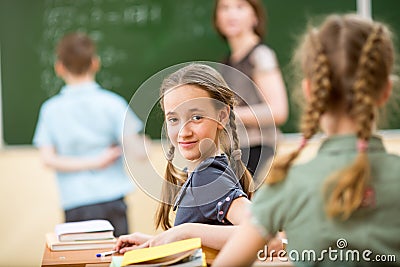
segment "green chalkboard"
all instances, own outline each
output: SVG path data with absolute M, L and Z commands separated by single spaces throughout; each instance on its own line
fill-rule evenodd
M 102 63 L 102 68 L 97 77 L 99 83 L 129 100 L 139 85 L 156 72 L 168 66 L 182 62 L 199 59 L 206 60 L 218 60 L 224 53 L 225 46 L 214 31 L 209 13 L 213 5 L 212 1 L 139 0 L 0 0 L 2 91 L 4 140 L 8 144 L 30 144 L 33 135 L 40 106 L 45 99 L 57 93 L 63 84 L 61 80 L 55 76 L 53 69 L 54 55 L 54 47 L 61 36 L 68 32 L 79 30 L 87 32 L 98 44 L 98 50 Z M 135 112 L 144 120 L 146 114 L 141 114 L 141 107 L 134 107 Z M 148 129 L 151 136 L 157 137 L 157 129 Z
M 309 22 L 319 23 L 326 15 L 333 13 L 344 13 L 357 12 L 357 1 L 347 0 L 301 0 L 297 1 L 285 0 L 281 1 L 277 0 L 264 0 L 268 10 L 268 31 L 267 42 L 276 52 L 278 56 L 289 93 L 290 111 L 289 120 L 281 129 L 285 132 L 298 132 L 298 127 L 299 115 L 297 103 L 293 100 L 296 96 L 291 95 L 294 89 L 299 86 L 293 78 L 293 67 L 290 63 L 299 35 L 303 33 L 306 27 Z M 400 28 L 400 20 L 398 14 L 398 10 L 400 10 L 400 1 L 396 0 L 371 0 L 371 4 L 372 18 L 388 23 L 395 34 L 394 39 L 396 48 L 399 48 Z M 400 129 L 400 115 L 399 113 L 400 97 L 392 98 L 385 112 L 383 118 L 380 122 L 380 127 L 384 129 Z M 399 82 L 395 82 L 395 89 L 398 90 L 400 86 Z M 396 75 L 399 75 L 398 70 Z
M 40 106 L 45 100 L 58 92 L 63 82 L 55 76 L 53 69 L 54 55 L 54 47 L 58 39 L 67 32 L 76 31 L 85 31 L 97 42 L 99 55 L 102 61 L 102 68 L 97 77 L 98 82 L 105 87 L 121 95 L 129 101 L 139 86 L 155 73 L 171 65 L 189 61 L 221 61 L 228 52 L 226 44 L 214 31 L 211 18 L 214 1 L 209 0 L 17 0 L 0 0 L 1 103 L 4 140 L 6 144 L 30 144 L 34 131 Z M 309 17 L 336 12 L 356 12 L 356 0 L 263 0 L 268 8 L 268 35 L 265 42 L 276 51 L 289 93 L 294 86 L 287 72 L 295 38 L 303 29 Z M 399 18 L 394 15 L 400 6 L 400 0 L 375 0 L 373 4 L 379 18 L 386 18 L 398 31 L 400 28 Z M 161 118 L 160 111 L 156 107 L 149 116 L 154 123 L 149 123 L 145 131 L 153 138 L 160 138 Z M 282 128 L 284 132 L 297 132 L 296 108 L 291 108 L 290 119 Z M 146 120 L 145 107 L 154 103 L 144 103 L 132 107 L 141 119 Z M 400 128 L 400 123 L 395 123 L 391 127 Z

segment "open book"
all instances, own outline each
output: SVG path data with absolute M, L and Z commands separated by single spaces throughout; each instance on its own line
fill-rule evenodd
M 91 240 L 110 239 L 114 238 L 113 232 L 114 228 L 110 222 L 106 220 L 89 220 L 85 221 L 71 222 L 59 224 L 55 225 L 55 233 L 58 237 L 59 241 L 74 241 Z
M 167 244 L 153 247 L 134 250 L 126 252 L 122 258 L 121 266 L 178 266 L 182 267 L 187 266 L 206 266 L 205 256 L 201 248 L 201 242 L 200 238 L 193 238 L 174 242 Z M 109 266 L 118 266 L 120 259 L 113 257 L 112 264 Z

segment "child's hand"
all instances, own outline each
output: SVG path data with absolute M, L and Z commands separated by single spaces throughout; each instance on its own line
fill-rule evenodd
M 159 246 L 160 245 L 166 244 L 184 239 L 185 239 L 185 234 L 188 229 L 189 228 L 185 226 L 190 226 L 187 224 L 183 224 L 181 225 L 175 226 L 153 237 L 147 241 L 147 242 L 140 246 L 140 248 L 147 247 Z
M 285 232 L 278 232 L 277 235 L 268 242 L 268 250 L 270 251 L 274 250 L 275 252 L 271 255 L 275 256 L 278 256 L 278 253 L 281 251 L 286 249 L 287 240 Z M 284 241 L 285 239 L 286 241 Z
M 153 238 L 153 236 L 137 232 L 129 235 L 123 235 L 119 237 L 116 244 L 114 248 L 114 250 L 122 254 L 128 251 L 140 248 L 147 247 L 147 241 Z
M 97 161 L 97 166 L 100 170 L 109 166 L 113 163 L 120 157 L 122 152 L 120 147 L 118 146 L 110 146 L 100 155 Z
M 273 251 L 272 255 L 269 254 L 266 256 L 278 256 L 278 252 L 282 250 L 283 250 L 283 246 L 282 241 L 280 238 L 275 237 L 269 241 L 268 244 L 268 253 L 272 252 Z

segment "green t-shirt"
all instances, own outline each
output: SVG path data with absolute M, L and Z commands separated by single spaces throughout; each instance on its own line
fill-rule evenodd
M 374 205 L 360 208 L 346 221 L 327 219 L 324 209 L 322 188 L 327 177 L 333 173 L 352 163 L 357 153 L 357 138 L 351 135 L 329 137 L 322 144 L 316 157 L 305 164 L 294 165 L 289 171 L 287 177 L 283 182 L 271 186 L 263 185 L 255 195 L 252 207 L 253 221 L 262 231 L 265 236 L 274 234 L 280 230 L 284 230 L 288 238 L 287 255 L 297 266 L 310 265 L 357 266 L 366 266 L 368 259 L 375 263 L 380 259 L 391 260 L 390 265 L 400 265 L 400 157 L 386 153 L 381 140 L 377 137 L 371 137 L 368 149 L 368 156 L 371 166 L 371 170 Z

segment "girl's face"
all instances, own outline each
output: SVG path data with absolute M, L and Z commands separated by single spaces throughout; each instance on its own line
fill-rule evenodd
M 218 151 L 218 132 L 224 128 L 219 121 L 224 120 L 227 116 L 227 109 L 223 110 L 217 111 L 214 104 L 216 100 L 210 98 L 208 92 L 194 85 L 183 85 L 176 88 L 168 90 L 164 95 L 163 100 L 167 133 L 169 138 L 174 146 L 178 148 L 182 156 L 186 159 L 192 161 L 201 161 L 208 157 L 216 155 Z
M 257 18 L 255 12 L 253 8 L 247 1 L 243 0 L 219 0 L 217 4 L 216 17 L 216 24 L 220 32 L 227 38 L 235 37 L 240 35 L 244 33 L 254 32 L 254 28 L 257 24 Z

